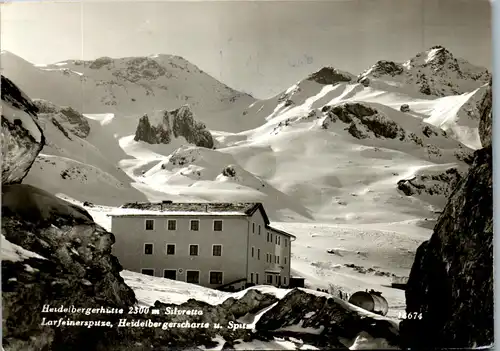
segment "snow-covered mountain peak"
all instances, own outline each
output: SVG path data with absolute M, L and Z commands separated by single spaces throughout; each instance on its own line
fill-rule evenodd
M 412 91 L 426 96 L 444 96 L 457 95 L 473 91 L 489 81 L 490 73 L 486 69 L 471 64 L 465 60 L 454 57 L 452 53 L 444 47 L 438 45 L 420 53 L 403 63 L 381 60 L 377 62 L 358 76 L 358 81 L 367 86 L 372 86 L 376 87 L 380 84 L 391 87 L 402 89 L 408 92 Z
M 439 46 L 434 46 L 427 50 L 418 54 L 413 58 L 406 63 L 409 67 L 430 65 L 436 68 L 436 69 L 441 68 L 447 63 L 455 64 L 457 62 L 453 54 L 444 47 L 437 45 Z M 459 69 L 459 67 L 452 67 L 456 69 Z
M 238 132 L 259 126 L 260 121 L 237 117 L 256 100 L 250 95 L 234 90 L 203 71 L 195 65 L 180 56 L 164 54 L 134 57 L 113 58 L 105 56 L 92 60 L 67 60 L 47 65 L 35 65 L 5 51 L 2 55 L 2 66 L 4 74 L 11 79 L 32 98 L 50 101 L 59 106 L 70 106 L 84 114 L 95 114 L 112 113 L 118 116 L 139 116 L 156 110 L 167 109 L 171 110 L 183 104 L 189 104 L 193 112 L 203 117 L 203 122 L 211 129 Z

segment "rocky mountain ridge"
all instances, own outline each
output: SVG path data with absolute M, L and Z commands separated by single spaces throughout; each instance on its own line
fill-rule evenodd
M 482 85 L 487 84 L 491 76 L 489 72 L 485 69 L 472 65 L 463 59 L 455 58 L 452 53 L 442 46 L 438 45 L 418 54 L 409 60 L 403 63 L 382 60 L 363 72 L 358 77 L 358 82 L 368 84 L 374 81 L 385 81 L 400 85 L 402 87 L 409 87 L 420 94 L 439 97 L 466 93 L 478 88 Z
M 148 56 L 115 58 L 104 57 L 89 61 L 75 60 L 68 60 L 48 65 L 34 65 L 7 51 L 1 51 L 3 73 L 12 80 L 32 98 L 49 101 L 59 106 L 67 106 L 85 114 L 114 113 L 118 115 L 142 114 L 165 108 L 170 109 L 186 103 L 197 113 L 202 113 L 207 119 L 203 121 L 211 128 L 220 129 L 216 116 L 231 114 L 230 109 L 243 109 L 256 100 L 249 95 L 235 90 L 222 83 L 181 57 L 172 55 L 152 55 Z M 257 126 L 257 122 L 241 119 L 236 119 L 230 123 L 223 124 L 228 131 L 240 131 Z

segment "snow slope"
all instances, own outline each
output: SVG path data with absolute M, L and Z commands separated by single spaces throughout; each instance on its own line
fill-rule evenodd
M 144 195 L 133 187 L 133 180 L 128 176 L 117 166 L 117 162 L 127 156 L 122 150 L 117 147 L 113 148 L 113 136 L 108 134 L 93 120 L 88 121 L 90 130 L 88 135 L 84 138 L 77 135 L 61 121 L 59 113 L 42 113 L 38 112 L 38 119 L 46 140 L 46 144 L 39 155 L 23 182 L 36 186 L 55 194 L 62 193 L 69 196 L 96 203 L 119 206 L 126 199 L 147 199 Z M 94 142 L 99 139 L 103 144 Z
M 113 203 L 140 200 L 133 197 L 139 194 L 153 201 L 168 199 L 176 201 L 263 201 L 274 220 L 314 221 L 342 223 L 385 223 L 434 217 L 444 201 L 441 197 L 420 198 L 407 196 L 397 189 L 397 182 L 402 179 L 409 179 L 422 170 L 440 165 L 465 167 L 471 150 L 478 147 L 477 128 L 477 103 L 481 97 L 482 71 L 473 69 L 461 61 L 461 90 L 469 87 L 475 89 L 458 95 L 436 96 L 409 93 L 405 87 L 386 89 L 386 85 L 368 85 L 357 83 L 357 76 L 328 67 L 313 73 L 274 98 L 249 103 L 239 116 L 242 99 L 235 99 L 234 106 L 219 101 L 233 93 L 181 58 L 167 55 L 140 58 L 100 59 L 92 62 L 66 61 L 48 67 L 36 67 L 6 52 L 7 71 L 21 73 L 12 66 L 26 68 L 25 79 L 33 80 L 32 71 L 52 77 L 62 87 L 67 87 L 69 78 L 59 70 L 77 68 L 90 80 L 97 75 L 102 82 L 118 81 L 152 91 L 194 90 L 203 95 L 194 107 L 198 109 L 197 116 L 206 122 L 216 142 L 215 150 L 194 147 L 180 137 L 167 145 L 136 142 L 133 137 L 140 117 L 144 113 L 154 114 L 157 110 L 150 94 L 139 103 L 152 103 L 139 114 L 127 113 L 130 99 L 117 95 L 115 105 L 104 105 L 107 113 L 94 113 L 92 105 L 82 111 L 90 124 L 90 134 L 84 139 L 73 138 L 69 140 L 51 123 L 46 123 L 47 135 L 55 141 L 43 151 L 44 155 L 61 157 L 60 164 L 52 174 L 78 164 L 85 177 L 73 177 L 77 183 L 43 178 L 39 161 L 27 180 L 81 200 L 88 200 L 80 192 L 98 203 L 111 204 L 96 197 L 98 193 L 113 199 Z M 439 85 L 459 74 L 448 51 L 434 48 L 408 61 L 405 77 L 413 77 L 416 67 L 438 70 Z M 249 120 L 257 125 L 242 131 L 231 131 L 231 121 Z M 219 114 L 212 126 L 204 119 L 217 108 L 227 108 L 231 111 L 231 116 Z M 91 183 L 96 189 L 88 190 L 89 179 L 98 170 L 106 173 L 96 177 L 104 181 Z M 374 110 L 371 116 L 356 116 L 364 110 Z M 218 91 L 215 95 L 207 92 L 209 82 Z M 409 112 L 400 112 L 401 105 L 408 105 Z M 123 192 L 123 187 L 128 187 L 138 192 Z M 161 88 L 167 79 L 169 83 L 167 90 Z M 92 93 L 108 96 L 98 90 Z M 171 101 L 162 97 L 166 106 Z M 387 78 L 379 72 L 379 80 Z M 67 159 L 77 162 L 69 165 Z

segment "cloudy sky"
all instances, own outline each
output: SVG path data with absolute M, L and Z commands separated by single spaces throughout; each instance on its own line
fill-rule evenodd
M 368 0 L 288 1 L 183 1 L 105 1 L 28 2 L 24 0 L 12 0 L 1 7 L 1 47 L 35 63 L 52 63 L 67 59 L 93 59 L 103 56 L 118 57 L 168 53 L 182 56 L 216 78 L 233 87 L 251 93 L 257 97 L 268 97 L 278 93 L 322 66 L 329 65 L 357 74 L 380 59 L 403 61 L 434 45 L 444 45 L 455 55 L 487 68 L 491 68 L 491 11 L 489 2 L 480 0 Z

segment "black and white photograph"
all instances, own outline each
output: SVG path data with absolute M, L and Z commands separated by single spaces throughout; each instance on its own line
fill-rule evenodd
M 263 0 L 201 1 L 91 0 L 44 1 L 0 0 L 2 165 L 1 228 L 2 351 L 283 350 L 357 350 L 494 349 L 492 116 L 493 112 L 492 3 L 487 0 Z

